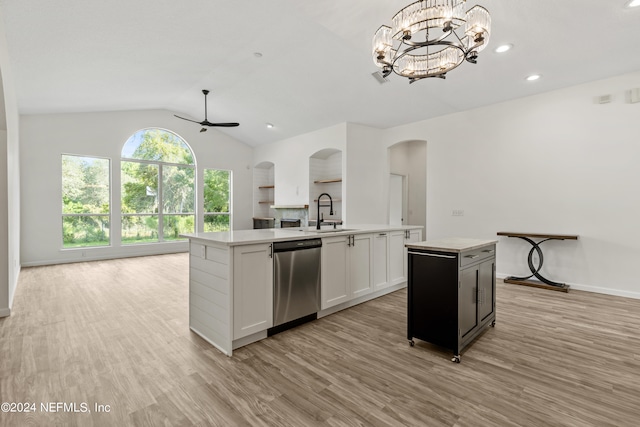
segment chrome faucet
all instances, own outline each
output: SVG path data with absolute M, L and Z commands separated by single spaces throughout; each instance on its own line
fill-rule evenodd
M 321 219 L 320 212 L 320 208 L 323 207 L 330 207 L 330 210 L 329 215 L 333 215 L 334 214 L 333 209 L 333 202 L 331 196 L 327 193 L 323 193 L 318 197 L 317 201 L 318 205 L 317 210 L 316 229 L 319 230 L 321 229 L 321 222 L 323 222 L 323 216 Z M 323 196 L 327 196 L 330 200 L 330 204 L 329 205 L 325 204 L 321 204 L 321 199 Z

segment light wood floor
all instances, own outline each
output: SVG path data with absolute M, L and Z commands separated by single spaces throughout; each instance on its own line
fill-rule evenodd
M 490 328 L 462 353 L 462 364 L 451 364 L 449 352 L 419 341 L 411 348 L 406 341 L 406 291 L 403 290 L 291 330 L 236 351 L 233 358 L 227 358 L 188 329 L 188 259 L 186 254 L 169 255 L 22 269 L 11 317 L 0 319 L 0 401 L 38 404 L 36 413 L 0 413 L 0 426 L 48 425 L 107 426 L 144 425 L 299 426 L 640 426 L 640 301 L 575 291 L 569 294 L 497 283 L 497 327 Z M 91 413 L 42 413 L 40 404 L 49 402 L 86 403 Z M 93 404 L 110 405 L 110 413 L 95 413 Z

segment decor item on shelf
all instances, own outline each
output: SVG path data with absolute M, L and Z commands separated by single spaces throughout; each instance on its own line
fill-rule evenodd
M 465 60 L 472 63 L 476 63 L 478 55 L 488 44 L 491 28 L 491 18 L 488 11 L 480 5 L 465 11 L 466 0 L 421 0 L 413 3 L 400 10 L 393 18 L 391 27 L 383 25 L 377 30 L 373 38 L 373 61 L 382 71 L 382 76 L 387 77 L 392 71 L 401 76 L 409 78 L 410 83 L 426 78 L 433 77 L 445 78 L 447 72 L 457 67 Z M 424 35 L 424 40 L 419 40 L 418 35 Z M 435 33 L 441 29 L 441 34 Z
M 205 119 L 200 122 L 175 115 L 174 116 L 181 119 L 197 123 L 204 127 L 199 132 L 206 132 L 207 130 L 204 126 L 213 127 L 235 127 L 239 126 L 239 123 L 213 123 L 208 121 L 207 116 L 207 96 L 210 91 L 205 89 L 206 90 L 201 90 L 205 97 Z

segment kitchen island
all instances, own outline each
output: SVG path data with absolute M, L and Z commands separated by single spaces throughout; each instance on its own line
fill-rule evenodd
M 422 238 L 422 226 L 345 225 L 337 228 L 324 227 L 319 231 L 314 228 L 297 228 L 242 230 L 184 234 L 190 241 L 189 316 L 190 329 L 230 357 L 234 349 L 268 337 L 268 329 L 273 328 L 273 284 L 274 278 L 273 245 L 278 242 L 299 241 L 318 238 L 322 239 L 321 258 L 321 302 L 317 317 L 322 317 L 405 287 L 407 282 L 406 243 L 419 242 Z

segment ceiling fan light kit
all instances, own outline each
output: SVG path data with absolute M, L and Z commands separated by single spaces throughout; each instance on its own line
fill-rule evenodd
M 465 9 L 466 0 L 421 0 L 413 3 L 400 10 L 392 19 L 392 27 L 382 25 L 376 32 L 373 38 L 373 58 L 375 65 L 382 69 L 382 74 L 385 78 L 393 72 L 400 76 L 408 78 L 410 83 L 426 78 L 436 77 L 445 78 L 447 72 L 456 68 L 465 60 L 471 63 L 476 63 L 479 53 L 488 45 L 491 29 L 491 19 L 488 10 L 481 6 L 475 6 L 467 11 Z
M 235 127 L 239 126 L 239 123 L 213 123 L 208 121 L 207 114 L 207 95 L 209 94 L 209 90 L 204 89 L 202 92 L 205 97 L 205 119 L 200 122 L 186 118 L 175 115 L 174 116 L 183 120 L 184 120 L 200 124 L 202 127 L 200 131 L 201 133 L 207 131 L 206 127 Z

